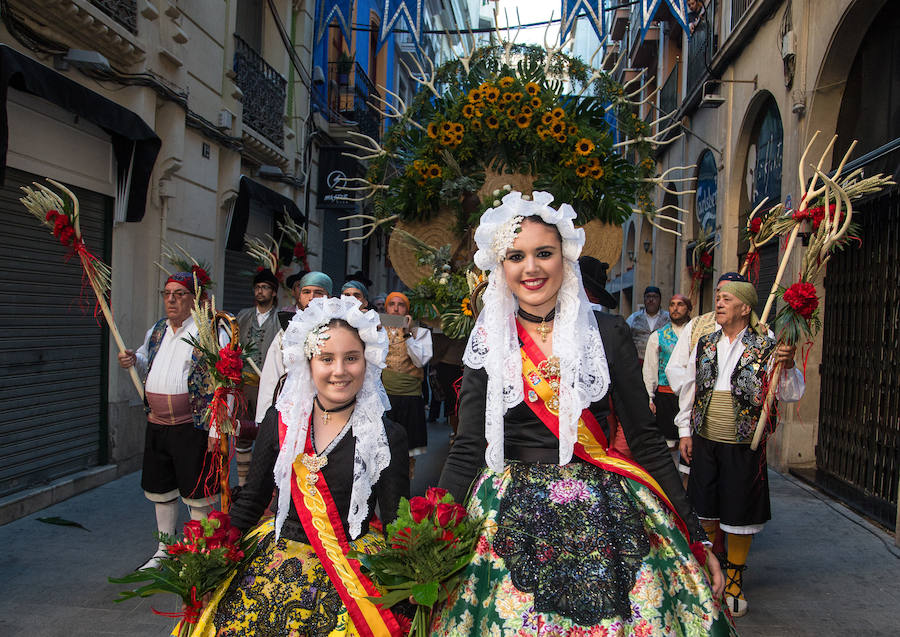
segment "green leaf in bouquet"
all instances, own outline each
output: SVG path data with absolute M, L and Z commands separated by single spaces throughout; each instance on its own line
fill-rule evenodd
M 417 604 L 430 607 L 436 603 L 438 597 L 439 585 L 438 581 L 430 581 L 425 583 L 418 583 L 412 586 L 411 591 L 413 598 Z
M 388 608 L 398 603 L 408 600 L 411 593 L 411 586 L 407 586 L 403 588 L 391 591 L 379 596 L 369 596 L 368 599 L 374 603 L 382 606 Z

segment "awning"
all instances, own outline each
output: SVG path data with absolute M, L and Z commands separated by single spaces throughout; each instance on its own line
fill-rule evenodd
M 226 247 L 230 250 L 243 250 L 244 244 L 244 239 L 250 215 L 251 202 L 271 211 L 276 220 L 282 219 L 285 212 L 298 224 L 304 224 L 305 216 L 292 200 L 269 188 L 243 175 L 240 180 L 238 196 L 234 206 Z
M 120 191 L 125 191 L 127 203 L 125 220 L 131 222 L 140 221 L 144 215 L 151 174 L 161 146 L 161 140 L 149 126 L 135 113 L 7 46 L 0 44 L 0 184 L 3 179 L 9 142 L 7 103 L 8 87 L 12 87 L 49 101 L 105 130 L 112 138 L 113 149 L 117 164 L 117 178 Z

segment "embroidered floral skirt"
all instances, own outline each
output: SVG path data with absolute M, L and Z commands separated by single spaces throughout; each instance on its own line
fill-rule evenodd
M 193 637 L 232 637 L 252 635 L 259 637 L 306 637 L 359 635 L 341 599 L 312 547 L 307 544 L 282 538 L 275 542 L 273 520 L 260 525 L 254 532 L 260 536 L 258 552 L 245 570 L 237 572 L 217 589 L 194 630 Z M 349 543 L 352 549 L 376 551 L 382 541 L 380 535 L 371 532 Z
M 736 635 L 732 621 L 713 598 L 706 573 L 693 556 L 670 511 L 643 485 L 589 464 L 577 463 L 566 465 L 510 463 L 501 475 L 487 469 L 475 483 L 468 510 L 476 516 L 487 515 L 486 527 L 462 582 L 433 622 L 431 635 L 564 636 Z

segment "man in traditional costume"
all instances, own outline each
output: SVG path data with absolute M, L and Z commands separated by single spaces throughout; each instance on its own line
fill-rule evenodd
M 362 310 L 368 310 L 368 289 L 362 282 L 354 280 L 349 280 L 342 285 L 341 292 L 341 296 L 351 296 L 360 301 Z
M 640 362 L 642 363 L 647 341 L 651 333 L 663 325 L 669 319 L 667 311 L 661 311 L 661 290 L 655 286 L 647 286 L 644 292 L 644 308 L 631 314 L 626 321 L 631 330 L 632 336 Z
M 683 329 L 676 345 L 666 365 L 665 372 L 671 388 L 675 394 L 679 394 L 685 372 L 687 368 L 691 352 L 701 337 L 718 329 L 715 316 L 715 309 L 695 318 L 690 319 Z M 731 281 L 746 282 L 747 278 L 737 272 L 726 272 L 720 276 L 716 288 L 717 292 L 723 284 Z
M 726 601 L 734 616 L 744 615 L 748 609 L 742 586 L 742 575 L 752 539 L 771 517 L 764 445 L 753 452 L 750 444 L 763 408 L 769 376 L 775 363 L 780 361 L 784 366 L 775 397 L 788 403 L 801 399 L 805 386 L 803 376 L 794 366 L 795 347 L 776 344 L 775 340 L 759 322 L 753 308 L 758 302 L 757 294 L 751 282 L 724 282 L 717 292 L 715 317 L 720 329 L 701 337 L 692 352 L 680 395 L 680 410 L 676 419 L 680 440 L 680 451 L 692 463 L 687 493 L 710 539 L 724 531 L 727 545 L 726 580 Z
M 410 475 L 415 465 L 415 456 L 425 453 L 427 446 L 427 434 L 422 383 L 424 379 L 424 368 L 433 355 L 433 345 L 430 331 L 422 327 L 412 327 L 409 313 L 410 303 L 407 296 L 399 292 L 392 292 L 386 298 L 386 313 L 406 318 L 404 327 L 386 327 L 390 345 L 385 367 L 382 371 L 382 381 L 391 403 L 389 418 L 404 426 L 407 433 L 410 461 Z
M 240 345 L 245 351 L 250 347 L 252 351 L 251 357 L 258 370 L 262 370 L 270 346 L 280 328 L 277 317 L 276 305 L 279 282 L 274 273 L 266 267 L 255 274 L 253 281 L 253 288 L 255 305 L 240 311 L 237 316 L 237 320 L 240 332 Z M 244 485 L 249 468 L 253 443 L 255 436 L 255 426 L 248 432 L 242 424 L 241 430 L 235 440 L 238 480 L 239 487 Z M 243 390 L 247 406 L 248 424 L 255 415 L 258 390 L 258 377 L 257 384 L 245 383 Z
M 136 351 L 127 349 L 118 355 L 119 365 L 126 369 L 136 365 L 145 380 L 145 408 L 148 415 L 141 483 L 147 499 L 155 504 L 158 532 L 174 536 L 178 517 L 178 498 L 180 494 L 194 520 L 204 519 L 211 510 L 214 497 L 219 488 L 213 472 L 214 464 L 211 451 L 217 440 L 212 431 L 207 431 L 203 414 L 212 397 L 209 387 L 208 373 L 197 352 L 185 339 L 190 336 L 197 337 L 197 327 L 191 315 L 197 293 L 194 276 L 187 272 L 178 272 L 169 277 L 162 293 L 166 314 L 147 333 L 141 347 Z M 156 567 L 165 553 L 165 544 L 160 542 L 157 551 L 143 568 Z
M 665 372 L 666 365 L 685 325 L 690 318 L 692 303 L 689 298 L 680 294 L 674 294 L 668 304 L 669 321 L 649 336 L 644 354 L 642 373 L 645 387 L 648 393 L 650 410 L 655 415 L 657 426 L 664 437 L 677 462 L 678 448 L 678 433 L 673 422 L 678 412 L 678 398 L 669 385 Z
M 285 371 L 283 360 L 281 355 L 284 326 L 280 324 L 280 328 L 268 348 L 260 377 L 255 420 L 260 423 L 274 400 L 274 394 L 280 378 L 284 375 Z M 332 296 L 333 284 L 331 278 L 325 273 L 318 271 L 312 271 L 306 273 L 300 278 L 292 282 L 291 288 L 294 292 L 296 305 L 292 307 L 294 312 L 304 310 L 313 298 L 324 298 Z M 290 321 L 291 315 L 282 312 L 278 320 Z M 292 276 L 287 280 L 291 283 Z

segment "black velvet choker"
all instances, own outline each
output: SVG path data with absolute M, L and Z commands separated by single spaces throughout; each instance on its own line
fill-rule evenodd
M 517 311 L 518 316 L 529 322 L 536 323 L 546 323 L 554 320 L 556 309 L 551 310 L 547 315 L 543 317 L 531 314 L 520 308 Z

